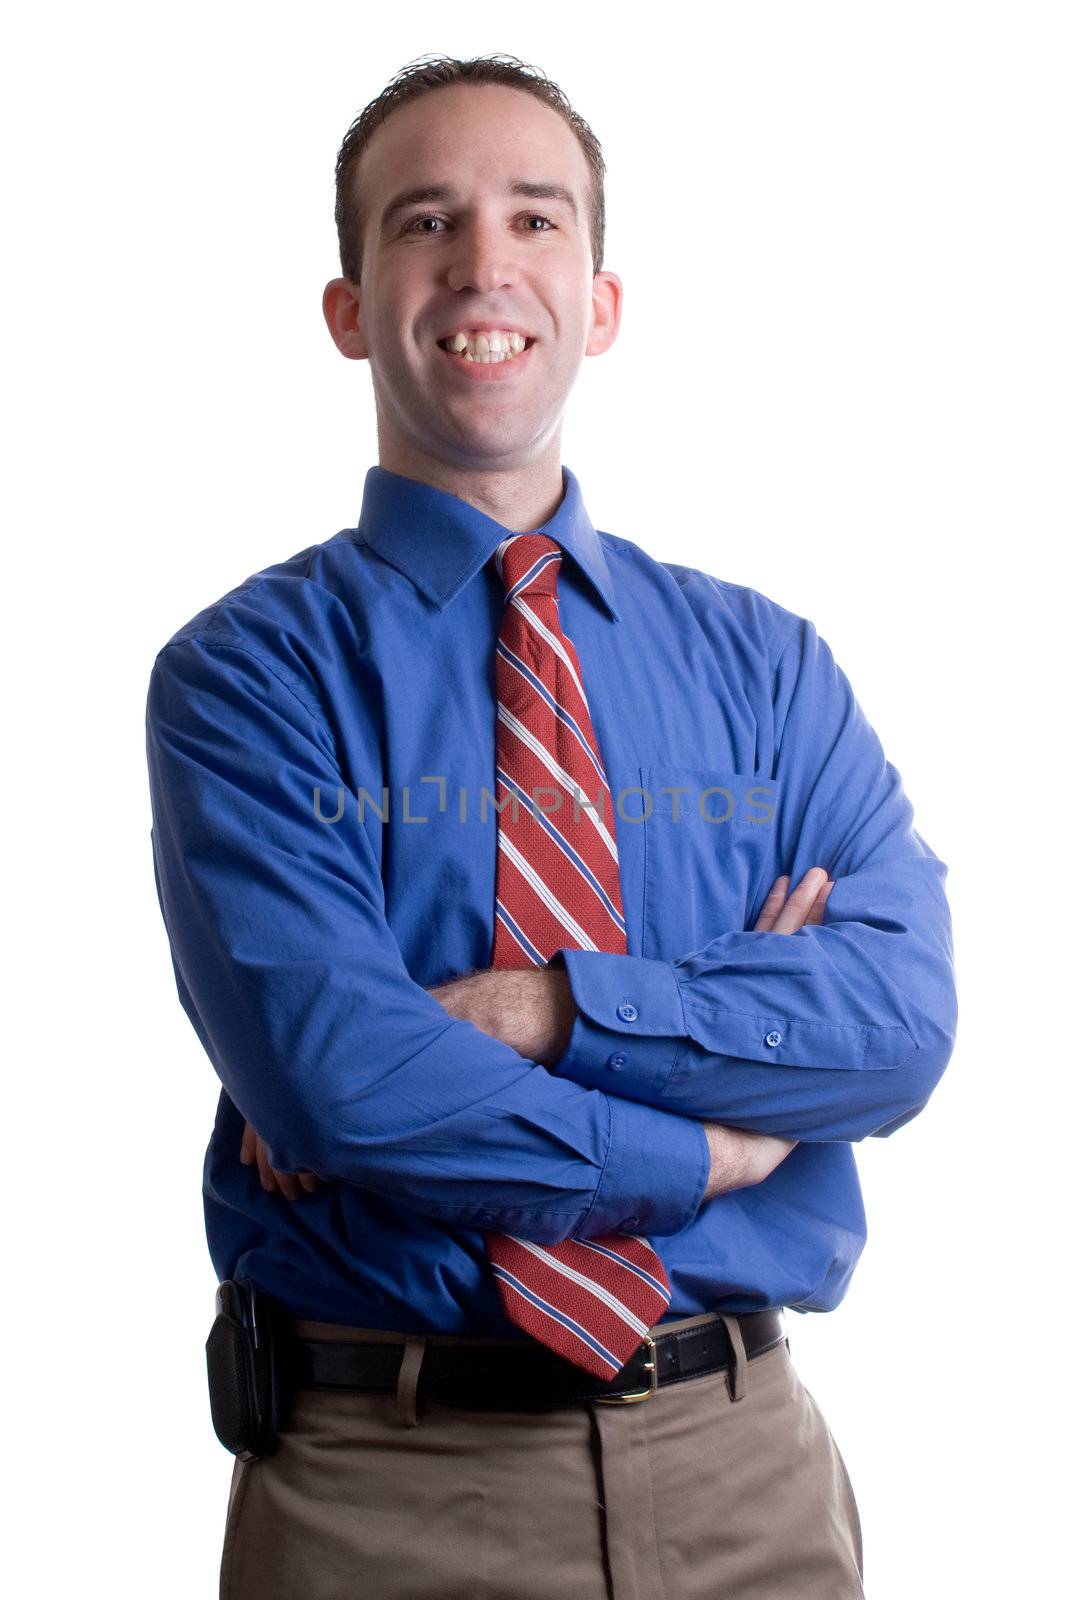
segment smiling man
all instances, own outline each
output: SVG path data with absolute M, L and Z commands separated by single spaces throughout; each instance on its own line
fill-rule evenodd
M 354 131 L 339 164 L 346 187 L 337 212 L 351 244 L 342 248 L 345 276 L 327 284 L 322 305 L 332 336 L 344 356 L 370 361 L 377 407 L 380 467 L 461 497 L 509 529 L 536 529 L 552 517 L 563 495 L 560 452 L 562 413 L 584 357 L 604 353 L 618 333 L 622 285 L 613 273 L 596 270 L 603 207 L 578 136 L 552 106 L 513 86 L 470 80 L 394 105 L 392 118 L 369 126 L 362 146 Z
M 511 57 L 410 65 L 349 128 L 336 165 L 341 275 L 325 286 L 323 315 L 341 354 L 370 364 L 379 437 L 357 524 L 252 576 L 177 631 L 155 660 L 146 715 L 155 871 L 180 997 L 223 1085 L 204 1177 L 207 1236 L 222 1288 L 208 1350 L 214 1428 L 236 1455 L 221 1568 L 222 1596 L 620 1600 L 862 1595 L 859 1512 L 837 1443 L 793 1366 L 782 1309 L 827 1312 L 842 1300 L 866 1237 L 852 1142 L 896 1130 L 924 1107 L 953 1049 L 955 1000 L 944 866 L 917 832 L 900 780 L 814 626 L 774 601 L 596 530 L 561 452 L 562 414 L 584 357 L 602 355 L 617 337 L 623 287 L 603 266 L 603 161 L 595 137 L 553 83 Z

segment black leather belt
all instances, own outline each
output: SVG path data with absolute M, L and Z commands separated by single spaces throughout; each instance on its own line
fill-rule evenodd
M 463 1343 L 451 1346 L 426 1343 L 416 1394 L 446 1405 L 484 1410 L 544 1410 L 581 1399 L 624 1404 L 645 1399 L 666 1385 L 725 1370 L 736 1356 L 724 1323 L 717 1315 L 711 1320 L 667 1334 L 645 1335 L 641 1347 L 611 1380 L 599 1381 L 539 1343 L 522 1340 L 520 1350 L 504 1344 L 491 1348 Z M 405 1346 L 404 1339 L 378 1343 L 301 1337 L 294 1331 L 285 1338 L 282 1354 L 292 1386 L 395 1392 Z M 786 1338 L 779 1308 L 773 1308 L 758 1312 L 737 1314 L 748 1360 L 765 1353 Z

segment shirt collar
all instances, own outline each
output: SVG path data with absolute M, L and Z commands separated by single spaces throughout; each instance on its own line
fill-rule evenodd
M 409 579 L 441 609 L 482 569 L 500 543 L 511 531 L 475 507 L 448 492 L 373 465 L 366 474 L 358 532 L 375 551 Z M 563 498 L 551 519 L 537 530 L 554 539 L 582 570 L 612 615 L 618 619 L 612 580 L 600 539 L 590 520 L 575 475 L 563 465 Z

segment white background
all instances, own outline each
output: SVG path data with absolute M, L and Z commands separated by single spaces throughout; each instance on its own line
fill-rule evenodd
M 950 866 L 961 1006 L 959 1045 L 929 1108 L 893 1138 L 858 1145 L 870 1240 L 844 1302 L 829 1316 L 787 1316 L 796 1365 L 838 1438 L 860 1502 L 872 1599 L 1064 1593 L 1072 1577 L 1075 1252 L 1071 1204 L 1074 967 L 1064 957 L 1074 910 L 1074 808 L 1069 629 L 1076 607 L 1064 566 L 1076 536 L 1077 45 L 1070 5 L 902 3 L 665 6 L 628 21 L 616 8 L 407 5 L 392 24 L 361 5 L 40 6 L 9 31 L 4 77 L 4 369 L 8 397 L 4 532 L 8 827 L 7 1336 L 3 1383 L 12 1594 L 214 1595 L 231 1464 L 210 1429 L 203 1350 L 216 1284 L 203 1238 L 200 1181 L 218 1083 L 178 1003 L 153 886 L 141 715 L 153 655 L 180 623 L 255 570 L 355 523 L 375 445 L 368 367 L 340 359 L 321 320 L 321 286 L 337 273 L 332 164 L 349 121 L 403 64 L 424 52 L 511 52 L 551 73 L 598 134 L 609 162 L 607 265 L 626 285 L 623 333 L 607 357 L 586 361 L 567 416 L 563 447 L 597 526 L 766 594 L 817 623 L 902 775 L 922 834 Z

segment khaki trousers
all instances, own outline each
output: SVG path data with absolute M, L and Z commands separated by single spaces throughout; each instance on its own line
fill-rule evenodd
M 665 1386 L 643 1402 L 616 1406 L 583 1400 L 546 1413 L 466 1411 L 415 1397 L 425 1340 L 409 1334 L 397 1394 L 307 1389 L 298 1391 L 273 1455 L 234 1466 L 221 1567 L 220 1600 L 787 1600 L 853 1600 L 863 1596 L 861 1526 L 847 1469 L 821 1412 L 795 1371 L 786 1341 L 747 1362 L 737 1320 L 724 1317 L 739 1357 L 731 1369 Z M 302 1320 L 297 1329 L 305 1337 L 382 1339 L 405 1336 Z M 663 1332 L 708 1319 L 690 1317 L 663 1324 Z M 474 1343 L 439 1335 L 427 1343 Z

